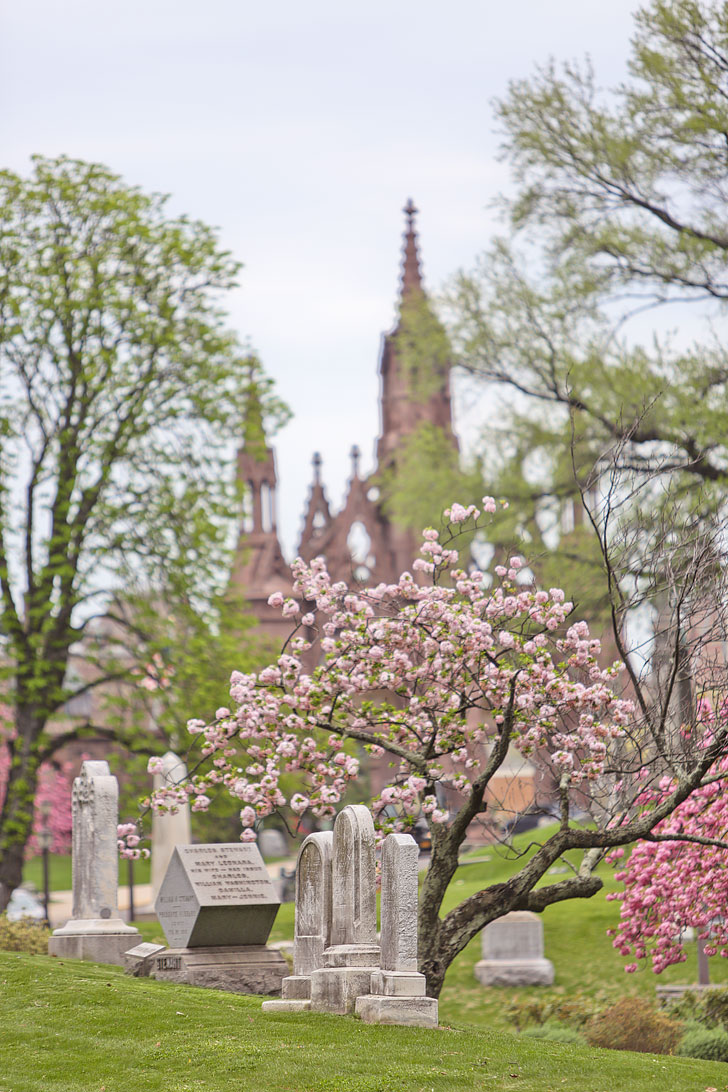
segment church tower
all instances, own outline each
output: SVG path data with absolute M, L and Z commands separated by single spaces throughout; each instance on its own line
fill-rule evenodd
M 380 433 L 376 447 L 378 469 L 394 469 L 407 440 L 422 426 L 430 425 L 442 430 L 457 452 L 458 445 L 452 424 L 448 347 L 445 332 L 431 307 L 423 287 L 415 223 L 416 209 L 410 199 L 406 206 L 397 318 L 394 328 L 383 336 L 379 364 L 380 386 Z M 419 545 L 419 528 L 402 528 L 389 518 L 382 504 L 376 471 L 366 479 L 361 476 L 359 447 L 350 449 L 351 471 L 344 503 L 339 513 L 333 513 L 323 484 L 321 455 L 313 454 L 313 474 L 298 552 L 306 561 L 322 555 L 333 578 L 352 584 L 393 583 L 403 570 L 410 570 Z M 282 554 L 277 534 L 275 500 L 276 480 L 275 457 L 265 438 L 260 403 L 251 398 L 245 424 L 245 441 L 238 457 L 238 478 L 245 497 L 245 507 L 230 586 L 249 602 L 262 630 L 284 641 L 293 627 L 266 601 L 274 590 L 292 595 L 290 572 Z

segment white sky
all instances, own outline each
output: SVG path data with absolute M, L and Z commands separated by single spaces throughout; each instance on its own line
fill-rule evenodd
M 497 226 L 488 204 L 509 185 L 507 171 L 498 161 L 491 100 L 551 55 L 565 60 L 590 54 L 601 82 L 612 85 L 623 76 L 636 0 L 448 0 L 372 0 L 356 6 L 341 0 L 251 2 L 247 0 L 130 0 L 112 5 L 99 0 L 6 0 L 0 7 L 0 165 L 26 173 L 31 153 L 67 155 L 106 163 L 132 184 L 172 194 L 171 208 L 218 226 L 224 245 L 245 263 L 240 289 L 228 299 L 232 325 L 255 347 L 296 416 L 276 440 L 279 480 L 279 520 L 284 548 L 290 555 L 298 536 L 314 450 L 321 450 L 329 499 L 339 505 L 349 472 L 348 449 L 358 442 L 368 472 L 378 427 L 376 371 L 380 334 L 393 323 L 405 199 L 411 195 L 421 211 L 418 224 L 426 285 L 435 290 L 458 268 L 470 266 Z M 472 428 L 486 409 L 475 406 L 461 425 Z

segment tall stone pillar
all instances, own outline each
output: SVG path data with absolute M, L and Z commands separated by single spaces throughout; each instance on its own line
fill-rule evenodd
M 73 891 L 72 918 L 62 927 L 54 931 L 49 941 L 49 954 L 65 958 L 76 958 L 123 965 L 123 954 L 135 945 L 139 937 L 139 931 L 121 920 L 118 908 L 118 856 L 117 836 L 118 814 L 118 781 L 110 773 L 107 761 L 85 761 L 82 766 L 80 776 L 74 780 L 72 794 L 72 883 Z

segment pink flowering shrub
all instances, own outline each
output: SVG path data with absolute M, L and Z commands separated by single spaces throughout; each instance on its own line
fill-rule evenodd
M 600 646 L 583 620 L 568 624 L 574 608 L 560 589 L 539 590 L 520 580 L 521 558 L 496 568 L 493 585 L 482 572 L 462 570 L 452 542 L 464 523 L 481 518 L 478 509 L 455 504 L 444 513 L 449 522 L 444 544 L 437 530 L 426 529 L 418 560 L 395 583 L 356 589 L 332 580 L 321 557 L 307 564 L 299 558 L 292 567 L 296 600 L 276 593 L 268 601 L 299 625 L 279 659 L 257 673 L 232 672 L 229 707 L 218 708 L 214 720 L 192 719 L 187 728 L 199 743 L 201 760 L 187 783 L 155 791 L 150 805 L 163 813 L 190 798 L 193 809 L 206 810 L 212 792 L 221 787 L 239 802 L 243 840 L 255 839 L 255 822 L 288 805 L 295 814 L 331 818 L 361 766 L 356 751 L 390 756 L 392 776 L 372 805 L 381 826 L 401 828 L 425 814 L 434 830 L 447 827 L 449 816 L 438 804 L 436 786 L 455 790 L 463 797 L 479 792 L 504 759 L 509 743 L 548 768 L 563 790 L 587 787 L 603 775 L 611 742 L 620 738 L 631 711 L 630 703 L 615 696 L 610 685 L 619 667 L 602 668 L 598 661 Z M 138 831 L 119 833 L 122 854 L 138 856 Z M 307 673 L 301 659 L 314 641 L 323 656 L 318 667 Z M 298 790 L 288 798 L 281 785 L 287 774 L 297 774 Z M 486 514 L 496 510 L 493 497 L 482 500 Z
M 616 879 L 624 883 L 625 891 L 607 894 L 607 898 L 622 902 L 619 928 L 612 931 L 614 947 L 625 957 L 632 955 L 639 961 L 651 957 L 653 970 L 658 974 L 667 967 L 686 960 L 680 934 L 687 927 L 693 927 L 704 941 L 707 955 L 728 956 L 728 759 L 723 756 L 710 771 L 706 783 L 698 788 L 666 818 L 654 828 L 655 841 L 640 841 L 633 849 L 624 868 L 616 873 Z M 698 705 L 697 734 L 702 737 L 702 748 L 709 744 L 719 723 L 725 727 L 726 713 L 718 717 L 705 700 Z M 646 789 L 637 798 L 637 803 L 647 809 L 664 800 L 675 787 L 675 781 L 664 776 L 654 789 Z M 625 852 L 617 849 L 608 856 L 615 861 Z M 639 964 L 631 962 L 624 969 L 629 973 L 634 972 Z M 671 840 L 670 835 L 679 836 L 681 840 Z
M 34 809 L 33 834 L 27 846 L 31 853 L 38 853 L 37 834 L 46 823 L 52 834 L 51 852 L 66 853 L 70 851 L 72 827 L 71 800 L 72 764 L 67 763 L 60 767 L 45 763 L 40 769 Z M 12 715 L 9 706 L 0 706 L 0 810 L 4 801 L 10 763 L 8 742 L 13 738 Z M 48 814 L 47 821 L 42 817 L 45 808 Z

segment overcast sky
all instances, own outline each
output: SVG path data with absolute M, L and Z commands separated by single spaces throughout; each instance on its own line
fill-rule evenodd
M 277 438 L 280 522 L 284 547 L 291 555 L 299 532 L 314 449 L 321 450 L 329 499 L 338 507 L 349 472 L 348 450 L 355 441 L 362 448 L 364 472 L 371 468 L 378 422 L 376 370 L 381 333 L 392 324 L 397 290 L 404 202 L 411 195 L 420 209 L 418 224 L 426 285 L 435 290 L 460 267 L 469 267 L 498 226 L 489 203 L 510 185 L 506 168 L 499 163 L 491 100 L 552 55 L 566 60 L 590 54 L 601 82 L 612 85 L 624 75 L 635 0 L 439 0 L 375 0 L 355 5 L 333 0 L 251 2 L 247 0 L 130 0 L 113 6 L 96 0 L 0 1 L 0 165 L 26 173 L 31 153 L 67 155 L 105 163 L 136 185 L 172 194 L 171 208 L 218 226 L 223 243 L 245 264 L 240 289 L 228 300 L 232 324 L 255 348 L 296 416 Z M 483 410 L 470 405 L 460 424 L 470 430 Z

